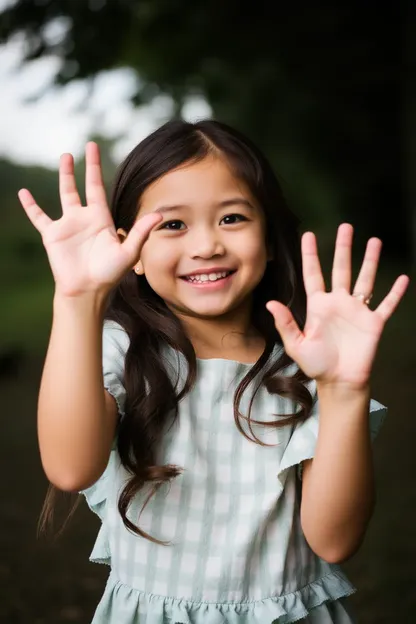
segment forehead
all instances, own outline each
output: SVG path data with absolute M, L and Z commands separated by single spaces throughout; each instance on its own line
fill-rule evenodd
M 245 183 L 234 175 L 229 165 L 220 157 L 209 156 L 200 161 L 186 164 L 163 175 L 146 189 L 141 198 L 140 205 L 140 213 L 149 212 L 164 204 L 197 206 L 212 204 L 218 204 L 230 197 L 242 197 L 248 199 L 255 207 L 255 201 Z

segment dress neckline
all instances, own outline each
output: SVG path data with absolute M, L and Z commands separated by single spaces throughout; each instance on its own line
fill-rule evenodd
M 211 364 L 220 363 L 225 365 L 228 364 L 237 366 L 250 367 L 254 366 L 257 362 L 242 362 L 237 360 L 225 358 L 200 358 L 196 357 L 196 362 L 202 366 Z M 276 342 L 273 348 L 271 355 L 276 355 L 281 348 Z

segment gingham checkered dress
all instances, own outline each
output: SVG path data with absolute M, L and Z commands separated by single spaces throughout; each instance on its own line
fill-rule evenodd
M 318 431 L 317 405 L 308 420 L 299 425 L 270 430 L 258 425 L 253 427 L 258 437 L 271 446 L 262 446 L 249 441 L 237 430 L 233 415 L 234 390 L 251 365 L 228 360 L 197 360 L 198 376 L 196 385 L 180 403 L 179 417 L 175 425 L 167 431 L 158 461 L 181 466 L 184 472 L 154 496 L 141 515 L 139 525 L 154 537 L 171 542 L 168 546 L 155 544 L 126 530 L 117 511 L 117 497 L 128 476 L 121 464 L 117 451 L 113 450 L 106 470 L 100 479 L 84 493 L 90 507 L 103 521 L 91 557 L 92 561 L 110 564 L 111 570 L 106 589 L 94 616 L 93 624 L 279 624 L 301 620 L 318 624 L 349 624 L 353 621 L 343 598 L 355 591 L 338 566 L 328 564 L 314 554 L 305 541 L 299 519 L 299 481 L 296 467 L 304 460 L 313 457 Z M 122 418 L 124 411 L 125 391 L 123 385 L 124 356 L 129 342 L 125 331 L 113 322 L 105 321 L 103 336 L 103 370 L 105 387 L 115 397 Z M 252 419 L 269 421 L 274 415 L 293 412 L 292 402 L 268 393 L 262 386 L 253 404 Z M 165 362 L 174 384 L 179 371 L 180 384 L 186 379 L 186 362 L 181 354 L 166 349 Z M 372 400 L 369 422 L 374 437 L 386 411 L 382 405 Z M 129 516 L 136 523 L 146 494 L 143 490 L 130 509 Z M 243 397 L 239 410 L 246 414 L 254 386 L 252 382 Z

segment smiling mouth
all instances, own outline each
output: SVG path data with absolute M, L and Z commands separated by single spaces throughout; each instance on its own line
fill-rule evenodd
M 184 281 L 195 284 L 205 284 L 214 283 L 225 279 L 234 273 L 235 273 L 235 269 L 230 271 L 226 271 L 215 273 L 205 274 L 186 276 L 181 277 Z

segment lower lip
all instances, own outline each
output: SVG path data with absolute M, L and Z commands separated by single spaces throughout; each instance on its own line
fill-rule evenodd
M 196 288 L 210 291 L 214 290 L 218 290 L 226 286 L 230 283 L 232 277 L 234 276 L 235 272 L 224 278 L 214 281 L 210 281 L 208 280 L 204 282 L 194 282 L 183 279 L 185 283 Z

